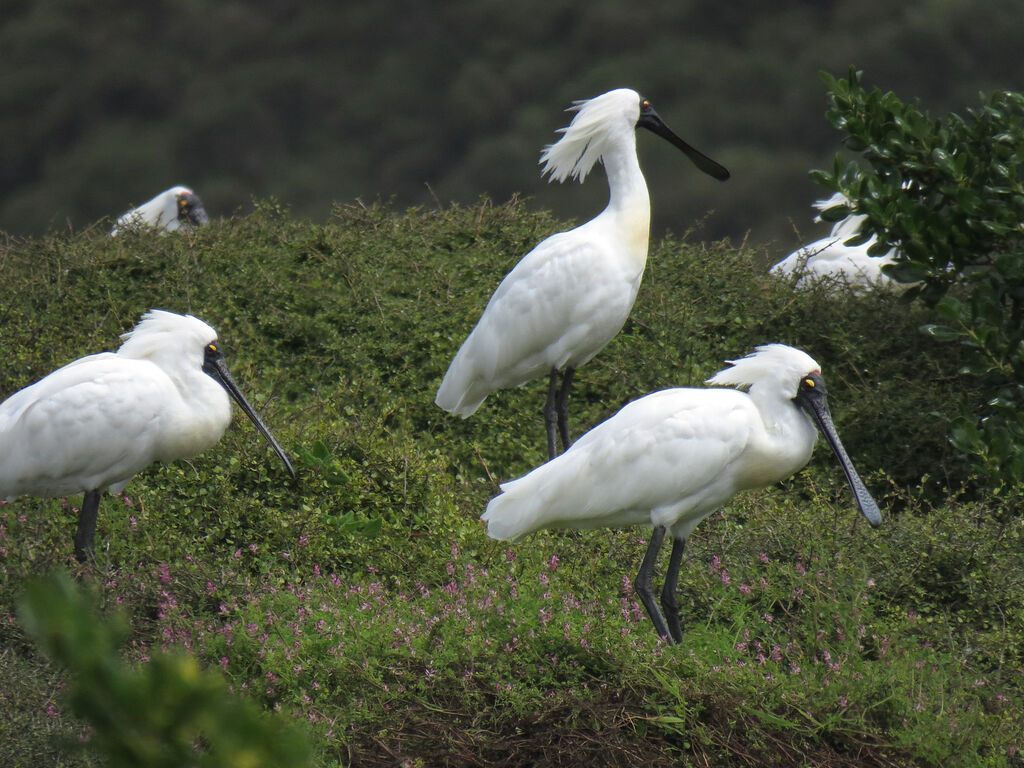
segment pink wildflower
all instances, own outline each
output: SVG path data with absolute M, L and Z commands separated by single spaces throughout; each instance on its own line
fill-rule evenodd
M 158 578 L 161 584 L 166 585 L 171 581 L 171 577 L 169 564 L 165 563 L 160 563 L 157 568 L 158 574 Z

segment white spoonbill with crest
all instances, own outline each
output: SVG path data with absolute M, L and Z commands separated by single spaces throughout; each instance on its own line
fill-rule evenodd
M 881 255 L 873 256 L 867 252 L 877 241 L 877 235 L 872 235 L 861 244 L 852 244 L 848 242 L 861 236 L 861 229 L 868 216 L 861 214 L 850 214 L 834 223 L 829 235 L 802 247 L 771 267 L 770 272 L 781 277 L 795 278 L 794 285 L 830 278 L 845 283 L 859 291 L 875 288 L 882 288 L 899 291 L 909 287 L 895 281 L 882 271 L 884 266 L 896 263 L 897 249 L 893 248 Z M 820 222 L 825 211 L 840 206 L 851 206 L 850 200 L 840 191 L 829 198 L 816 201 L 814 206 L 820 213 L 814 220 Z
M 765 487 L 789 477 L 808 463 L 819 429 L 843 468 L 859 508 L 872 526 L 881 525 L 881 513 L 842 446 L 832 421 L 819 365 L 808 354 L 788 346 L 770 343 L 708 379 L 709 384 L 748 387 L 746 392 L 722 388 L 678 388 L 655 392 L 630 403 L 576 441 L 569 450 L 518 479 L 500 485 L 502 493 L 490 501 L 482 517 L 492 538 L 511 541 L 543 528 L 583 529 L 651 525 L 654 530 L 634 585 L 659 635 L 671 644 L 682 642 L 676 587 L 686 539 L 702 519 L 741 490 Z M 652 588 L 652 572 L 666 534 L 673 542 L 659 609 Z
M 188 187 L 176 186 L 164 191 L 145 203 L 127 212 L 119 217 L 110 234 L 114 237 L 124 230 L 135 229 L 150 229 L 165 233 L 183 229 L 190 230 L 209 223 L 209 217 L 199 196 Z
M 576 104 L 570 126 L 560 129 L 562 137 L 542 152 L 543 173 L 560 182 L 572 176 L 582 182 L 597 161 L 603 162 L 609 186 L 609 204 L 597 217 L 575 229 L 550 236 L 523 257 L 496 289 L 478 322 L 453 359 L 434 399 L 441 408 L 465 419 L 474 413 L 488 395 L 499 389 L 519 386 L 538 377 L 549 376 L 548 396 L 544 411 L 549 457 L 556 455 L 556 427 L 564 449 L 569 446 L 568 399 L 574 371 L 598 353 L 619 332 L 632 309 L 646 265 L 650 226 L 650 200 L 637 155 L 636 128 L 646 128 L 680 148 L 701 171 L 721 181 L 730 177 L 727 170 L 686 143 L 668 128 L 648 101 L 629 89 L 618 89 Z
M 0 403 L 0 498 L 11 500 L 19 496 L 56 497 L 84 493 L 74 541 L 75 556 L 80 562 L 92 557 L 99 500 L 105 489 L 118 494 L 136 473 L 155 461 L 169 462 L 194 456 L 218 442 L 230 423 L 232 398 L 266 438 L 293 477 L 295 472 L 285 453 L 240 390 L 229 372 L 214 329 L 196 317 L 152 309 L 125 335 L 119 351 L 94 354 L 69 363 Z

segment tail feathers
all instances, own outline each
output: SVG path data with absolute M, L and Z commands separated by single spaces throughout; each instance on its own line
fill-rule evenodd
M 465 419 L 472 415 L 481 405 L 489 392 L 481 393 L 472 386 L 473 382 L 456 370 L 454 362 L 438 389 L 435 399 L 435 403 L 444 410 Z
M 451 363 L 436 394 L 435 402 L 438 406 L 454 415 L 467 418 L 475 412 L 494 388 L 481 378 L 478 368 L 465 352 L 468 340 Z
M 590 485 L 585 476 L 587 457 L 586 452 L 570 450 L 555 459 L 539 466 L 523 477 L 501 484 L 502 493 L 491 500 L 481 518 L 488 526 L 488 535 L 498 540 L 515 540 L 542 528 L 577 527 L 593 507 L 592 500 L 587 498 L 586 488 Z
M 500 540 L 514 540 L 520 538 L 542 526 L 538 524 L 540 507 L 536 496 L 516 494 L 514 490 L 507 490 L 490 501 L 481 519 L 487 523 L 489 537 Z M 510 487 L 512 483 L 502 485 L 503 490 Z

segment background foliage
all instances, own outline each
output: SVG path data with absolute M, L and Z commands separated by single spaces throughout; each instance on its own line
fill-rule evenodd
M 583 216 L 604 204 L 606 192 L 599 180 L 572 190 L 541 181 L 537 165 L 540 148 L 554 139 L 570 101 L 626 85 L 644 92 L 679 134 L 733 171 L 733 180 L 721 185 L 697 173 L 674 149 L 647 134 L 640 138 L 642 160 L 651 185 L 656 231 L 683 232 L 702 219 L 706 238 L 779 242 L 776 260 L 801 242 L 792 229 L 811 230 L 811 202 L 821 195 L 806 173 L 829 164 L 840 137 L 826 124 L 818 71 L 842 72 L 855 63 L 870 81 L 917 98 L 941 114 L 973 102 L 978 91 L 1022 87 L 1024 70 L 1019 51 L 1024 25 L 1017 0 L 913 0 L 895 5 L 884 0 L 782 0 L 775 2 L 692 0 L 641 5 L 617 0 L 581 3 L 568 0 L 461 0 L 429 5 L 401 0 L 372 3 L 181 1 L 87 3 L 82 0 L 5 0 L 0 30 L 0 231 L 34 235 L 69 222 L 77 229 L 114 217 L 175 183 L 193 185 L 214 217 L 249 209 L 251 198 L 278 197 L 300 214 L 324 220 L 333 201 L 394 199 L 398 206 L 455 201 L 470 205 L 483 193 L 498 201 L 526 193 L 564 218 Z
M 844 165 L 837 156 L 834 174 L 819 173 L 815 176 L 832 191 L 842 191 L 853 203 L 853 211 L 868 216 L 862 240 L 873 232 L 879 232 L 878 254 L 898 247 L 898 263 L 885 269 L 910 286 L 905 297 L 934 307 L 940 322 L 929 323 L 922 329 L 935 340 L 958 344 L 965 354 L 961 374 L 972 377 L 984 388 L 984 399 L 956 419 L 951 428 L 956 447 L 972 456 L 997 490 L 1017 488 L 1024 477 L 1024 275 L 1024 94 L 1002 90 L 982 97 L 980 106 L 934 119 L 917 102 L 903 103 L 895 93 L 862 87 L 859 74 L 852 70 L 846 79 L 823 77 L 830 90 L 829 120 L 847 135 L 845 146 L 861 153 L 863 161 Z M 846 205 L 829 213 L 831 217 L 846 215 Z

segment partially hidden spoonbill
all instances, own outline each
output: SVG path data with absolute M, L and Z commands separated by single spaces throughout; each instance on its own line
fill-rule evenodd
M 110 234 L 114 236 L 127 229 L 151 229 L 163 232 L 169 232 L 181 229 L 191 229 L 209 223 L 209 217 L 198 195 L 185 186 L 175 186 L 159 194 L 152 199 L 120 216 Z
M 632 402 L 580 438 L 569 450 L 520 478 L 501 485 L 501 493 L 490 501 L 482 517 L 492 538 L 511 541 L 542 528 L 585 529 L 649 524 L 655 527 L 634 585 L 659 635 L 672 645 L 682 640 L 676 593 L 679 571 L 686 539 L 700 521 L 740 490 L 766 487 L 797 472 L 809 461 L 819 428 L 842 465 L 859 508 L 872 526 L 881 525 L 881 512 L 848 458 L 833 425 L 818 364 L 803 351 L 780 344 L 763 345 L 708 380 L 713 385 L 748 387 L 747 392 L 721 388 L 673 388 L 653 393 Z M 659 611 L 652 589 L 652 572 L 666 532 L 673 540 Z
M 847 242 L 858 235 L 867 216 L 850 214 L 834 224 L 828 236 L 800 248 L 772 267 L 770 272 L 779 276 L 795 278 L 794 284 L 830 278 L 847 284 L 857 290 L 884 288 L 892 290 L 901 290 L 906 287 L 884 274 L 882 267 L 896 262 L 896 249 L 890 249 L 887 253 L 877 256 L 869 256 L 868 249 L 877 242 L 877 236 L 873 235 L 866 241 L 856 246 Z M 814 206 L 819 212 L 814 221 L 821 222 L 821 212 L 842 205 L 850 205 L 849 199 L 838 191 L 830 198 L 816 201 Z
M 487 396 L 498 389 L 519 386 L 542 376 L 549 375 L 548 397 L 544 410 L 549 457 L 556 455 L 556 425 L 564 448 L 569 447 L 568 397 L 574 371 L 601 350 L 620 330 L 632 309 L 646 264 L 650 224 L 650 199 L 637 157 L 635 128 L 643 127 L 668 140 L 687 155 L 700 170 L 721 181 L 730 177 L 727 170 L 683 141 L 668 128 L 649 102 L 630 89 L 620 89 L 574 104 L 575 116 L 558 141 L 542 150 L 543 173 L 560 182 L 572 176 L 582 182 L 598 159 L 604 163 L 610 194 L 609 204 L 599 216 L 575 229 L 550 236 L 525 255 L 498 286 L 478 322 L 453 359 L 434 400 L 442 408 L 465 419 L 475 412 Z
M 99 500 L 105 488 L 118 494 L 134 475 L 154 461 L 166 462 L 191 457 L 217 443 L 230 423 L 232 397 L 267 439 L 294 478 L 294 471 L 287 456 L 239 389 L 227 367 L 215 330 L 196 317 L 152 309 L 124 336 L 118 352 L 93 354 L 69 363 L 0 403 L 0 498 L 11 500 L 21 495 L 56 497 L 85 493 L 74 541 L 75 557 L 81 562 L 92 556 Z

